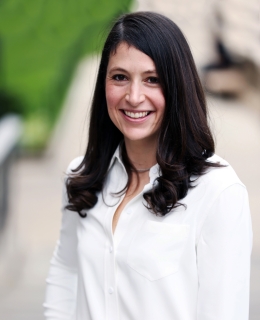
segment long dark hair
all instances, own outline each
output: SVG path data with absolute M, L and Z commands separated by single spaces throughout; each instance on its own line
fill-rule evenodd
M 97 201 L 97 193 L 102 191 L 108 168 L 112 157 L 123 136 L 110 119 L 108 114 L 105 93 L 105 80 L 109 58 L 120 43 L 125 42 L 146 54 L 154 61 L 165 98 L 165 110 L 158 138 L 158 145 L 156 157 L 162 174 L 157 178 L 157 183 L 150 191 L 146 192 L 143 196 L 150 211 L 159 215 L 164 215 L 168 213 L 175 207 L 180 205 L 178 201 L 186 196 L 188 189 L 192 187 L 191 176 L 198 176 L 203 174 L 208 167 L 216 167 L 221 166 L 205 160 L 214 154 L 214 141 L 208 125 L 207 110 L 204 93 L 201 85 L 190 49 L 185 38 L 177 25 L 165 16 L 151 12 L 137 12 L 121 16 L 115 23 L 108 36 L 103 49 L 96 84 L 92 105 L 89 132 L 89 140 L 86 153 L 82 162 L 74 171 L 73 175 L 69 176 L 66 183 L 69 202 L 67 209 L 78 212 L 82 217 L 86 216 L 80 211 L 94 207 Z M 131 164 L 123 147 L 123 160 L 129 177 L 128 186 L 131 178 Z

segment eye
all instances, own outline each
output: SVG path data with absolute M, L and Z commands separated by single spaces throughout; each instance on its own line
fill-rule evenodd
M 146 81 L 149 83 L 153 84 L 157 84 L 160 83 L 159 79 L 160 78 L 156 77 L 152 76 L 154 77 L 148 77 Z
M 113 75 L 112 78 L 114 80 L 119 81 L 123 81 L 127 80 L 126 76 L 122 74 L 115 74 L 117 75 Z

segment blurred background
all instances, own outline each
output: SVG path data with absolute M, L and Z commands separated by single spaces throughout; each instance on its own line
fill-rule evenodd
M 88 113 L 96 77 L 100 50 L 112 21 L 120 14 L 136 10 L 149 10 L 163 13 L 175 21 L 183 31 L 191 47 L 199 73 L 207 94 L 211 125 L 217 142 L 217 153 L 230 162 L 249 192 L 254 234 L 254 242 L 252 258 L 250 320 L 258 320 L 260 312 L 260 237 L 259 233 L 260 179 L 260 9 L 259 0 L 138 0 L 95 0 L 54 0 L 1 0 L 0 5 L 0 309 L 1 319 L 16 320 L 44 320 L 42 305 L 44 299 L 45 281 L 51 256 L 58 237 L 60 224 L 61 188 L 66 167 L 73 158 L 84 153 L 87 141 Z

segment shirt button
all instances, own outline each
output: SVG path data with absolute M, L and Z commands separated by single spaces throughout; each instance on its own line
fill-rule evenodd
M 112 253 L 113 251 L 113 247 L 111 245 L 109 248 L 109 252 Z
M 110 287 L 108 290 L 109 294 L 113 294 L 114 290 L 113 287 Z
M 129 209 L 126 213 L 129 215 L 130 215 L 132 211 L 130 210 Z

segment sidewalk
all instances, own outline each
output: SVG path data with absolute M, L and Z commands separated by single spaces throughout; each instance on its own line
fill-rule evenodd
M 43 320 L 43 311 L 42 304 L 44 300 L 45 280 L 49 266 L 49 261 L 53 252 L 59 233 L 61 215 L 60 211 L 61 201 L 61 191 L 64 174 L 69 163 L 75 157 L 84 153 L 86 141 L 88 106 L 91 98 L 97 67 L 98 57 L 84 59 L 79 65 L 65 103 L 64 109 L 50 145 L 43 157 L 29 158 L 19 158 L 12 171 L 10 202 L 10 217 L 6 230 L 5 242 L 2 247 L 6 250 L 0 250 L 0 284 L 0 309 L 1 319 L 14 320 Z
M 45 281 L 51 256 L 58 236 L 60 221 L 61 190 L 63 174 L 69 162 L 75 157 L 84 153 L 87 136 L 87 108 L 91 99 L 98 58 L 94 57 L 81 62 L 75 74 L 61 118 L 49 147 L 44 156 L 40 158 L 22 158 L 18 160 L 12 171 L 10 220 L 7 231 L 8 235 L 5 240 L 8 248 L 0 258 L 0 265 L 6 257 L 9 262 L 6 265 L 7 272 L 5 278 L 1 278 L 0 299 L 0 309 L 1 319 L 14 320 L 43 320 L 42 305 L 44 299 Z M 217 142 L 217 153 L 229 161 L 232 165 L 241 179 L 248 188 L 254 228 L 254 246 L 252 260 L 251 313 L 250 320 L 258 320 L 260 312 L 259 298 L 260 294 L 259 274 L 260 262 L 260 237 L 258 229 L 260 224 L 259 205 L 259 190 L 260 170 L 259 166 L 260 152 L 260 109 L 250 108 L 250 101 L 241 102 L 219 100 L 221 99 L 208 99 L 212 122 Z M 143 1 L 145 8 L 149 9 L 149 1 Z M 164 2 L 160 1 L 162 12 Z

